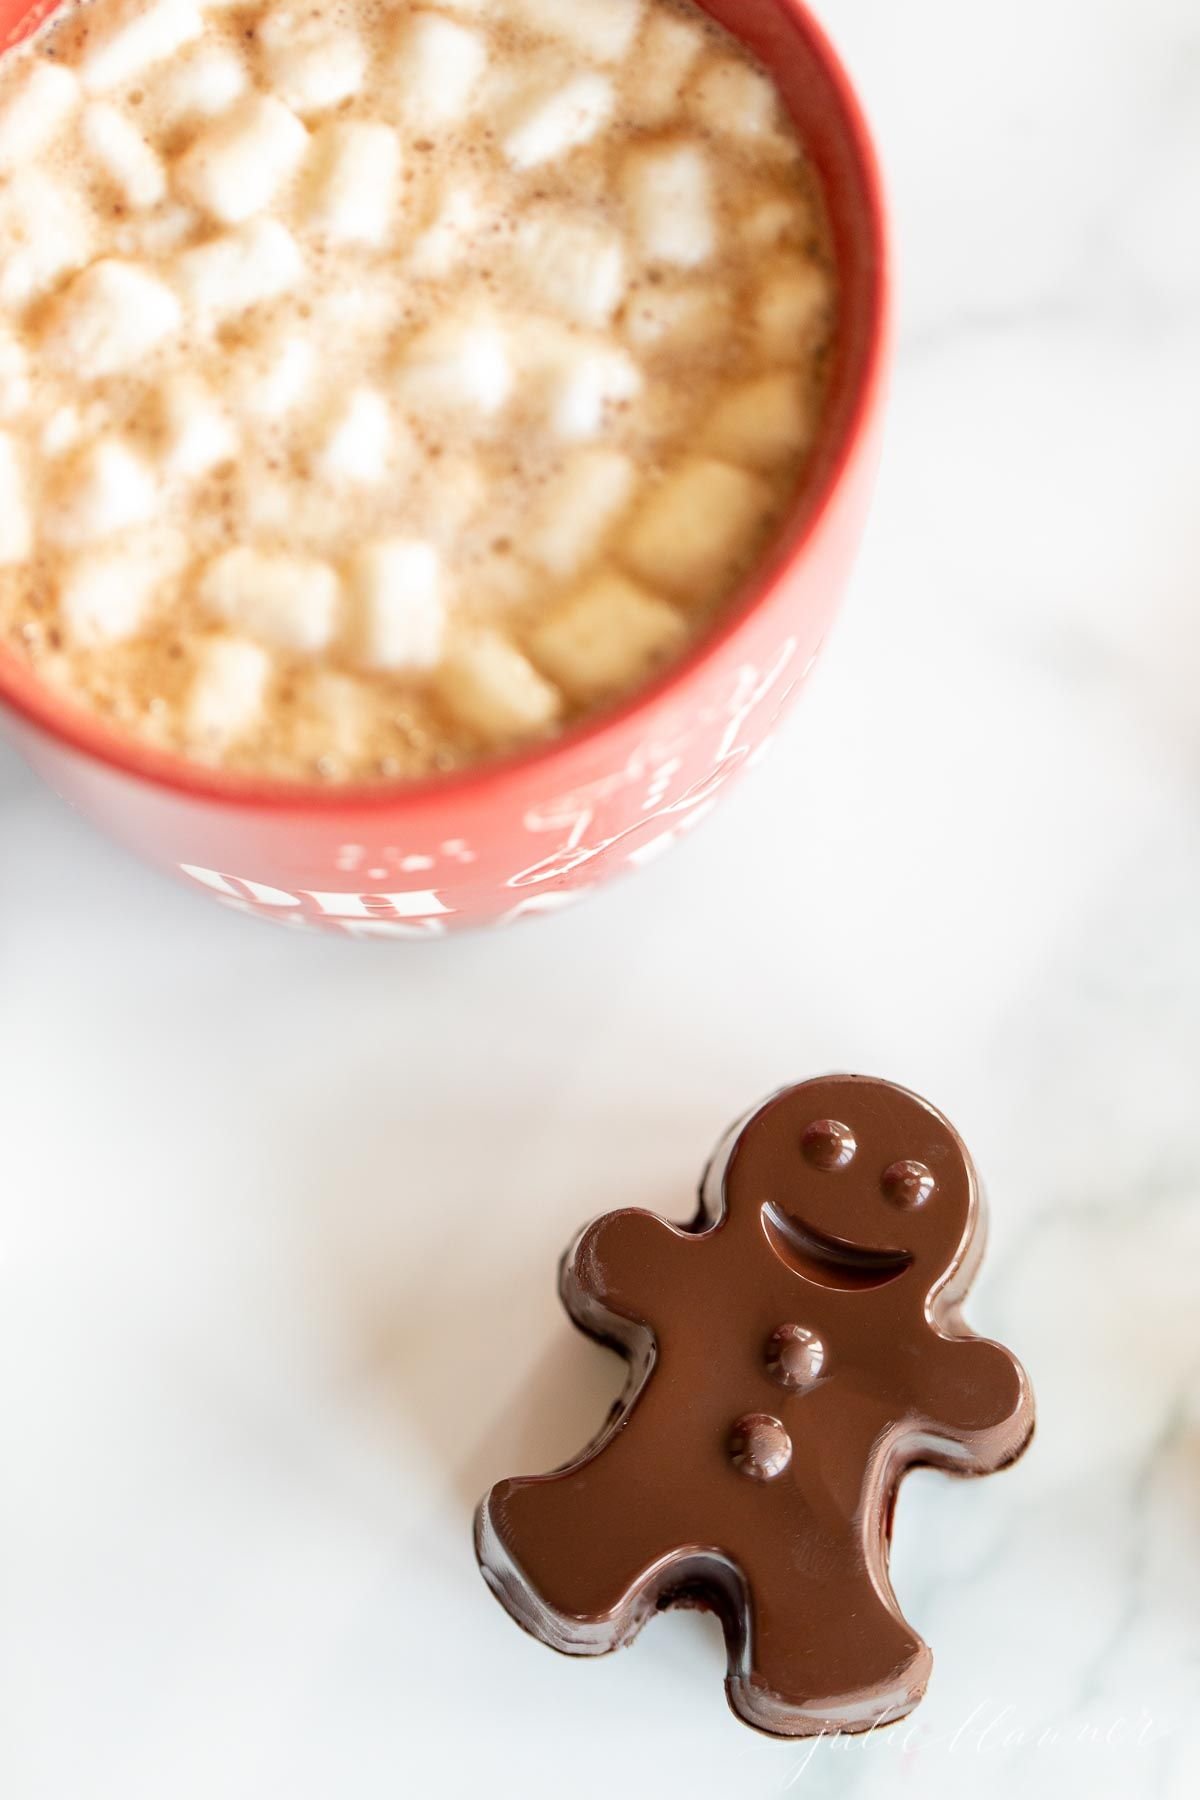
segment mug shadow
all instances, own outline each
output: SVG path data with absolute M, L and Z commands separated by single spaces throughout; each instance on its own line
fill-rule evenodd
M 581 1455 L 605 1424 L 626 1380 L 627 1362 L 574 1327 L 557 1296 L 558 1262 L 564 1248 L 581 1224 L 616 1205 L 639 1205 L 673 1218 L 687 1216 L 692 1198 L 685 1181 L 675 1193 L 623 1191 L 618 1196 L 585 1166 L 565 1197 L 530 1194 L 528 1204 L 546 1210 L 531 1234 L 529 1212 L 521 1221 L 520 1244 L 511 1242 L 491 1194 L 481 1198 L 453 1165 L 455 1140 L 427 1117 L 414 1122 L 404 1183 L 379 1178 L 409 1134 L 397 1127 L 393 1100 L 390 1132 L 380 1128 L 389 1110 L 373 1111 L 366 1138 L 356 1138 L 352 1121 L 338 1136 L 359 1148 L 333 1174 L 320 1151 L 309 1159 L 298 1182 L 300 1253 L 307 1266 L 307 1301 L 318 1352 L 348 1410 L 368 1418 L 399 1465 L 423 1449 L 469 1517 L 491 1484 L 504 1475 L 545 1473 Z M 498 1169 L 519 1163 L 542 1155 L 528 1140 L 528 1121 L 475 1121 L 496 1143 Z M 421 1169 L 419 1161 L 442 1153 L 451 1145 L 451 1167 Z M 420 1209 L 406 1199 L 404 1188 L 424 1194 Z M 458 1115 L 446 1127 L 462 1134 Z M 519 1169 L 509 1177 L 519 1192 Z
M 558 1246 L 549 1220 L 547 1255 L 531 1257 L 497 1287 L 457 1293 L 449 1325 L 444 1281 L 434 1281 L 419 1306 L 412 1303 L 410 1273 L 403 1260 L 325 1282 L 322 1329 L 335 1334 L 344 1376 L 360 1405 L 365 1399 L 393 1438 L 396 1457 L 410 1463 L 416 1440 L 447 1480 L 451 1502 L 460 1517 L 465 1556 L 475 1510 L 492 1485 L 503 1476 L 548 1473 L 582 1454 L 605 1425 L 626 1384 L 628 1364 L 617 1352 L 588 1338 L 568 1317 L 556 1293 Z M 652 1621 L 658 1666 L 686 1705 L 719 1685 L 729 1660 L 725 1628 L 711 1610 L 675 1607 Z M 687 1216 L 677 1196 L 646 1196 L 627 1199 L 669 1217 Z M 345 1213 L 336 1206 L 320 1212 L 321 1229 L 335 1228 Z
M 626 1383 L 628 1363 L 614 1351 L 591 1340 L 565 1319 L 553 1342 L 543 1348 L 532 1370 L 524 1377 L 517 1400 L 504 1409 L 459 1466 L 459 1488 L 465 1502 L 473 1506 L 496 1480 L 509 1474 L 549 1472 L 578 1457 L 606 1425 Z
M 461 1509 L 471 1515 L 486 1491 L 502 1475 L 545 1473 L 578 1456 L 600 1430 L 625 1383 L 626 1363 L 617 1354 L 583 1336 L 563 1314 L 556 1320 L 546 1317 L 547 1267 L 532 1263 L 520 1287 L 506 1289 L 501 1306 L 491 1292 L 458 1298 L 456 1323 L 450 1328 L 439 1300 L 418 1311 L 405 1301 L 403 1280 L 393 1289 L 380 1282 L 344 1290 L 338 1331 L 350 1353 L 349 1376 L 375 1410 L 382 1409 L 405 1439 L 414 1435 L 449 1479 Z M 531 1363 L 527 1347 L 531 1337 L 540 1344 Z

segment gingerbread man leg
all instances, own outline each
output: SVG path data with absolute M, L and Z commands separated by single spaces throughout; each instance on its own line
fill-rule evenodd
M 652 1611 L 679 1539 L 665 1523 L 657 1498 L 645 1494 L 645 1470 L 632 1485 L 618 1438 L 582 1463 L 556 1474 L 500 1481 L 480 1506 L 476 1524 L 477 1551 L 489 1584 L 520 1623 L 564 1652 L 597 1655 L 629 1640 Z
M 748 1723 L 776 1734 L 802 1736 L 838 1731 L 862 1731 L 904 1716 L 920 1701 L 929 1676 L 932 1654 L 899 1614 L 890 1596 L 881 1593 L 864 1561 L 861 1540 L 824 1538 L 814 1531 L 792 1540 L 789 1556 L 742 1558 L 748 1591 L 745 1640 L 732 1646 L 727 1691 L 732 1709 Z

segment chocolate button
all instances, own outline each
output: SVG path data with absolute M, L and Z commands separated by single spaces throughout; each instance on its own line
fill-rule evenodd
M 773 1416 L 762 1413 L 745 1414 L 733 1426 L 729 1440 L 729 1453 L 736 1467 L 752 1481 L 765 1482 L 775 1478 L 787 1467 L 792 1455 L 792 1442 L 781 1422 Z
M 826 1361 L 826 1350 L 823 1342 L 815 1333 L 798 1324 L 788 1323 L 778 1327 L 767 1340 L 765 1359 L 768 1372 L 779 1385 L 790 1390 L 799 1390 L 811 1386 L 820 1377 Z

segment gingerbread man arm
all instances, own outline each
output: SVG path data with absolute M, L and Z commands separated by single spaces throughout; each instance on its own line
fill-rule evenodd
M 662 1308 L 664 1297 L 675 1293 L 680 1261 L 695 1244 L 693 1235 L 670 1225 L 656 1215 L 640 1209 L 627 1209 L 602 1216 L 585 1229 L 564 1261 L 561 1292 L 570 1312 L 585 1329 L 596 1330 L 598 1310 L 649 1328 L 653 1324 L 653 1310 Z
M 961 1473 L 982 1474 L 991 1472 L 1014 1460 L 1026 1446 L 1033 1429 L 1033 1397 L 1022 1366 L 1004 1346 L 974 1335 L 948 1336 L 937 1334 L 930 1343 L 928 1356 L 922 1367 L 919 1407 L 929 1451 L 922 1459 Z

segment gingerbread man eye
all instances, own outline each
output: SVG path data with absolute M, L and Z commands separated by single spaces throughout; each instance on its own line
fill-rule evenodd
M 886 1198 L 899 1207 L 910 1210 L 923 1206 L 935 1191 L 936 1180 L 929 1168 L 921 1162 L 910 1160 L 899 1160 L 888 1166 L 881 1175 L 881 1188 Z
M 806 1128 L 801 1138 L 801 1152 L 811 1166 L 823 1172 L 832 1172 L 846 1167 L 855 1156 L 857 1145 L 853 1132 L 847 1125 L 832 1119 L 822 1119 L 814 1122 Z

